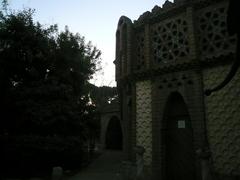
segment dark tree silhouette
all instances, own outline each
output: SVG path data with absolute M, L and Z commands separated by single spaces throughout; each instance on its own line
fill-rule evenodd
M 61 157 L 73 155 L 73 151 L 80 153 L 80 150 L 76 151 L 76 147 L 82 147 L 92 133 L 94 124 L 97 119 L 96 108 L 89 101 L 89 90 L 88 81 L 99 68 L 100 58 L 101 52 L 90 43 L 86 43 L 84 38 L 78 34 L 72 34 L 66 26 L 65 31 L 59 33 L 56 25 L 45 27 L 38 22 L 33 21 L 34 10 L 28 9 L 17 12 L 9 12 L 5 5 L 0 12 L 0 138 L 1 142 L 4 146 L 0 153 L 4 157 L 15 157 L 11 154 L 3 154 L 12 152 L 18 157 L 25 158 L 19 161 L 20 166 L 23 167 L 22 163 L 26 163 L 27 159 L 24 157 L 27 153 L 37 164 L 45 158 L 51 159 L 47 166 L 58 164 L 63 160 L 58 158 L 57 154 L 61 153 Z M 16 165 L 17 158 L 13 158 L 12 161 L 6 160 L 5 163 L 9 162 Z M 54 159 L 52 152 L 55 152 L 56 158 Z M 36 157 L 41 157 L 37 161 Z M 46 154 L 42 157 L 43 152 Z M 34 167 L 30 165 L 27 167 Z

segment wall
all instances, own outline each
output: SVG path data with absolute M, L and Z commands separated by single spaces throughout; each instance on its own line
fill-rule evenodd
M 240 73 L 239 70 L 234 79 L 225 87 L 221 90 L 215 93 L 208 97 L 205 97 L 205 102 L 207 123 L 208 137 L 213 160 L 213 164 L 215 171 L 221 174 L 240 175 Z M 204 84 L 205 88 L 213 87 L 223 80 L 229 70 L 230 66 L 221 66 L 205 69 L 203 74 L 204 78 Z
M 147 166 L 151 165 L 152 159 L 152 112 L 151 101 L 152 103 L 151 94 L 151 81 L 143 81 L 141 82 L 137 82 L 136 85 L 136 144 L 145 148 L 144 158 L 145 164 Z

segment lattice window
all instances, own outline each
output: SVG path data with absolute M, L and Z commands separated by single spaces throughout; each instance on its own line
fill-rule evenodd
M 152 30 L 152 38 L 153 54 L 154 62 L 157 63 L 165 63 L 169 61 L 173 61 L 185 57 L 189 54 L 189 44 L 187 34 L 188 32 L 187 21 L 181 18 L 178 18 L 168 22 L 165 22 L 155 25 Z
M 136 69 L 139 70 L 144 69 L 145 65 L 145 58 L 144 51 L 145 47 L 144 42 L 144 33 L 141 33 L 137 35 L 136 38 L 136 44 L 137 42 L 136 47 L 137 47 L 136 52 L 137 60 L 136 65 Z
M 227 11 L 227 7 L 221 6 L 213 8 L 210 8 L 201 12 L 198 16 L 198 26 L 200 47 L 200 54 L 201 52 L 203 58 L 207 58 L 220 55 L 231 51 L 234 50 L 234 47 L 236 43 L 236 38 L 232 36 L 231 37 L 228 35 L 227 28 L 226 19 Z

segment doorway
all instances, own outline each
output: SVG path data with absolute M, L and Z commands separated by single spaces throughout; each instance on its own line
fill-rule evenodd
M 106 149 L 118 150 L 122 150 L 122 140 L 123 142 L 122 133 L 122 129 L 121 127 L 120 120 L 115 116 L 111 118 L 108 124 L 108 125 L 106 133 Z
M 166 160 L 165 158 L 167 180 L 195 180 L 195 157 L 193 141 L 193 133 L 190 116 L 188 112 L 188 109 L 186 105 L 182 96 L 177 92 L 173 92 L 169 97 L 166 106 L 164 114 L 164 120 L 165 130 L 163 133 L 164 140 L 166 147 Z

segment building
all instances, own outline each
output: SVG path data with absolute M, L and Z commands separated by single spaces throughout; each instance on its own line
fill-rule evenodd
M 237 179 L 240 175 L 240 72 L 238 72 L 232 81 L 224 88 L 208 97 L 204 95 L 204 90 L 214 86 L 224 79 L 234 58 L 237 39 L 233 36 L 228 35 L 226 23 L 228 0 L 174 0 L 173 3 L 167 0 L 162 7 L 155 6 L 151 12 L 147 11 L 140 16 L 138 20 L 132 22 L 129 18 L 122 16 L 119 20 L 116 33 L 116 80 L 120 99 L 121 119 L 124 135 L 123 148 L 126 161 L 136 163 L 136 155 L 135 146 L 141 146 L 146 150 L 143 155 L 144 163 L 144 172 L 149 179 L 174 180 L 200 180 L 210 173 L 213 179 Z

